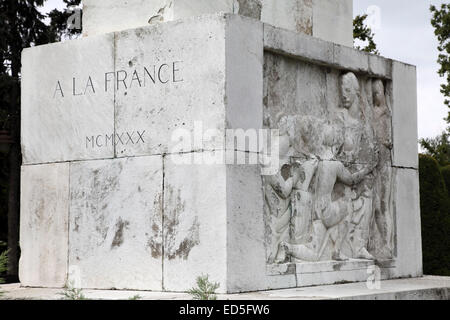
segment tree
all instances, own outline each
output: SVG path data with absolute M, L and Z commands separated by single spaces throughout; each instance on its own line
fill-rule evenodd
M 45 0 L 0 0 L 0 57 L 2 61 L 0 68 L 0 118 L 1 130 L 7 130 L 10 138 L 13 142 L 7 156 L 1 159 L 0 178 L 0 200 L 6 185 L 8 194 L 7 199 L 7 205 L 1 205 L 8 208 L 7 218 L 8 224 L 7 236 L 9 253 L 8 266 L 8 274 L 12 279 L 17 278 L 19 250 L 18 241 L 19 241 L 20 181 L 21 150 L 20 143 L 20 83 L 21 53 L 24 48 L 60 40 L 63 35 L 65 26 L 64 17 L 68 17 L 69 13 L 64 12 L 58 13 L 54 11 L 49 25 L 45 23 L 45 16 L 37 9 L 44 4 Z M 80 0 L 63 0 L 67 4 L 79 4 Z M 7 171 L 7 177 L 3 176 Z
M 355 48 L 366 52 L 375 54 L 379 55 L 379 50 L 378 52 L 377 46 L 374 40 L 375 35 L 370 27 L 365 24 L 365 22 L 368 16 L 367 13 L 363 15 L 358 15 L 354 18 L 353 25 L 353 37 L 355 41 Z M 366 46 L 362 48 L 356 44 L 356 40 L 361 40 L 359 41 L 368 42 Z
M 450 165 L 441 168 L 441 172 L 444 180 L 444 182 L 446 186 L 448 194 L 448 198 L 450 199 Z
M 437 37 L 439 43 L 438 48 L 439 51 L 438 62 L 440 66 L 438 73 L 441 77 L 445 78 L 446 83 L 441 85 L 441 91 L 445 98 L 444 103 L 450 108 L 450 4 L 441 4 L 440 9 L 433 5 L 430 6 L 430 10 L 432 15 L 431 23 L 435 30 L 435 34 Z M 450 123 L 450 110 L 446 119 L 447 123 Z
M 450 276 L 450 271 L 450 205 L 448 195 L 442 174 L 439 168 L 437 161 L 430 156 L 426 155 L 420 155 L 419 160 L 420 194 L 421 223 L 422 231 L 423 262 L 424 274 L 437 275 Z
M 444 131 L 442 134 L 434 138 L 430 138 L 420 139 L 420 143 L 426 154 L 431 156 L 436 159 L 440 166 L 443 167 L 450 165 L 450 133 Z

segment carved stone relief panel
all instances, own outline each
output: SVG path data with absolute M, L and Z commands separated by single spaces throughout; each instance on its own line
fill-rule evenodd
M 308 262 L 333 260 L 342 261 L 350 259 L 392 259 L 394 250 L 394 222 L 392 206 L 392 129 L 390 84 L 381 80 L 315 65 L 272 54 L 265 53 L 264 126 L 280 130 L 280 169 L 277 175 L 263 177 L 264 183 L 267 263 Z

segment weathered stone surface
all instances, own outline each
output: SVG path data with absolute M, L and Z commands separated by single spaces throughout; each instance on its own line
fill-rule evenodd
M 64 287 L 67 274 L 68 248 L 69 181 L 69 164 L 53 164 L 30 166 L 22 166 L 21 200 L 20 233 L 20 241 L 21 255 L 19 269 L 19 277 L 22 285 L 27 286 Z
M 69 263 L 70 280 L 84 288 L 152 290 L 162 290 L 162 187 L 163 179 L 162 158 L 158 156 L 134 158 L 78 162 L 71 165 L 70 185 L 70 218 Z
M 195 285 L 196 278 L 204 274 L 209 274 L 211 281 L 221 283 L 218 292 L 226 292 L 227 284 L 227 203 L 226 165 L 208 165 L 178 164 L 193 154 L 182 155 L 183 159 L 167 156 L 164 160 L 164 242 L 164 269 L 163 274 L 164 280 L 163 289 L 170 291 L 186 291 Z
M 309 37 L 305 35 L 290 31 L 277 28 L 268 24 L 264 24 L 264 49 L 294 57 L 299 57 L 320 63 L 326 63 L 331 64 L 333 60 L 334 44 L 323 40 Z
M 395 277 L 417 277 L 422 276 L 423 272 L 422 265 L 422 250 L 421 231 L 420 208 L 419 175 L 417 170 L 412 169 L 394 168 L 395 186 L 394 196 L 396 219 L 396 244 L 397 267 L 393 275 Z
M 372 55 L 372 54 L 368 56 L 369 60 L 369 72 L 374 75 L 378 77 L 390 79 L 392 79 L 392 60 L 384 58 L 378 55 Z
M 186 148 L 178 148 L 180 141 L 171 137 L 178 130 L 187 131 L 190 139 L 194 132 L 195 122 L 202 122 L 203 130 L 210 129 L 220 131 L 224 137 L 225 120 L 224 97 L 226 75 L 225 66 L 225 38 L 226 20 L 221 16 L 193 19 L 179 23 L 160 24 L 150 27 L 119 32 L 116 37 L 116 70 L 126 70 L 129 80 L 141 78 L 128 84 L 127 89 L 122 83 L 116 95 L 116 116 L 115 125 L 118 132 L 145 132 L 144 143 L 120 145 L 116 148 L 116 156 L 146 155 L 206 149 L 220 149 L 224 140 L 206 145 L 194 145 L 194 141 L 187 142 Z M 150 77 L 149 73 L 153 76 L 155 84 Z
M 313 6 L 313 36 L 324 40 L 329 41 L 349 47 L 353 47 L 353 0 L 312 0 Z
M 392 91 L 393 107 L 393 165 L 401 167 L 418 168 L 418 141 L 417 112 L 417 88 L 416 67 L 395 61 L 394 60 L 392 69 L 393 79 L 393 87 Z
M 35 47 L 23 50 L 22 59 L 22 148 L 24 164 L 30 164 L 104 158 L 113 157 L 114 147 L 112 140 L 107 143 L 105 136 L 114 134 L 114 92 L 113 88 L 106 92 L 103 82 L 105 77 L 105 73 L 114 71 L 114 36 L 110 34 L 91 38 Z M 102 136 L 96 142 L 94 137 Z
M 225 128 L 257 129 L 262 127 L 263 45 L 261 23 L 243 17 L 218 15 L 189 20 L 181 23 L 162 24 L 151 27 L 120 32 L 116 37 L 116 70 L 123 70 L 123 77 L 127 76 L 128 80 L 120 85 L 116 93 L 115 127 L 117 132 L 135 133 L 134 142 L 116 145 L 116 157 L 170 153 L 184 151 L 215 150 L 224 148 Z M 213 138 L 207 139 L 208 132 L 214 132 Z M 145 133 L 139 140 L 139 133 Z M 186 30 L 191 30 L 187 37 Z M 202 47 L 202 54 L 197 50 Z M 140 42 L 139 46 L 132 45 Z
M 250 129 L 257 130 L 263 128 L 263 70 L 264 58 L 263 35 L 263 24 L 259 22 L 240 16 L 234 15 L 228 17 L 227 21 L 226 38 L 226 82 L 225 86 L 226 116 L 226 129 Z
M 337 43 L 334 47 L 334 58 L 333 60 L 334 64 L 343 69 L 352 71 L 357 72 L 367 72 L 369 69 L 369 65 L 368 54 L 361 51 L 355 49 L 349 46 L 337 45 Z
M 118 32 L 99 42 L 114 46 L 113 72 L 102 71 L 104 90 L 113 95 L 113 103 L 106 101 L 112 108 L 111 117 L 100 123 L 116 134 L 95 133 L 117 143 L 105 153 L 79 153 L 73 146 L 46 156 L 41 146 L 30 154 L 41 155 L 48 161 L 99 159 L 94 161 L 78 161 L 70 164 L 70 218 L 68 275 L 82 287 L 184 291 L 194 286 L 197 277 L 205 273 L 221 284 L 219 292 L 237 292 L 334 283 L 338 281 L 365 281 L 368 277 L 367 268 L 379 264 L 382 278 L 420 275 L 420 234 L 417 175 L 414 165 L 399 161 L 410 160 L 415 150 L 398 145 L 413 130 L 410 124 L 395 126 L 403 113 L 408 114 L 414 98 L 403 99 L 415 80 L 411 67 L 400 64 L 391 67 L 390 61 L 312 37 L 274 28 L 259 21 L 231 14 L 216 14 Z M 262 167 L 224 162 L 222 137 L 229 134 L 226 129 L 277 129 L 280 133 L 280 161 L 271 175 L 262 175 Z M 256 150 L 245 147 L 232 154 L 237 159 L 256 159 Z M 63 125 L 76 128 L 79 115 L 73 112 Z M 201 140 L 210 128 L 217 138 Z M 94 107 L 96 100 L 84 97 L 83 104 Z M 74 130 L 72 138 L 87 135 L 83 130 Z M 34 115 L 27 110 L 25 124 Z M 36 119 L 35 127 L 49 122 Z M 405 187 L 413 185 L 412 196 Z M 31 82 L 25 80 L 24 85 L 31 89 Z M 394 162 L 391 150 L 394 139 Z
M 361 73 L 366 73 L 384 79 L 392 79 L 392 60 L 376 55 L 369 54 L 349 47 L 306 36 L 306 35 L 274 27 L 268 24 L 264 24 L 264 44 L 265 50 L 301 60 L 305 60 L 334 68 Z
M 157 15 L 160 10 L 162 11 L 168 1 L 164 0 L 154 0 L 150 1 L 146 0 L 111 0 L 107 1 L 87 0 L 83 0 L 83 35 L 90 36 L 122 30 L 141 27 L 147 25 L 151 17 Z
M 425 276 L 418 278 L 384 280 L 380 282 L 380 289 L 369 290 L 366 282 L 329 285 L 255 292 L 236 294 L 218 295 L 218 300 L 323 300 L 448 300 L 450 296 L 450 277 Z M 126 300 L 139 294 L 142 300 L 188 300 L 192 297 L 186 293 L 136 291 L 100 290 L 84 290 L 83 292 L 88 299 L 100 300 Z M 4 292 L 4 298 L 21 300 L 36 299 L 61 300 L 60 289 L 24 288 L 17 284 L 0 285 L 0 290 Z
M 259 166 L 253 165 L 230 165 L 227 169 L 227 183 L 226 187 L 227 201 L 227 280 L 228 292 L 244 292 L 250 290 L 262 290 L 270 287 L 273 283 L 269 284 L 266 278 L 264 231 L 265 227 L 262 213 L 264 205 L 262 190 L 262 181 L 260 177 L 260 170 Z M 282 285 L 289 286 L 288 279 L 284 279 L 285 283 Z
M 133 0 L 111 0 L 106 3 L 90 0 L 85 0 L 83 10 L 83 34 L 86 36 L 141 27 L 151 24 L 172 21 L 193 16 L 222 12 L 238 14 L 262 21 L 277 27 L 291 30 L 297 32 L 315 36 L 322 39 L 351 47 L 353 43 L 352 32 L 352 0 L 285 0 L 281 1 L 277 0 L 157 0 L 153 1 Z
M 269 24 L 277 27 L 294 31 L 298 33 L 301 33 L 309 35 L 313 35 L 313 22 L 314 24 L 313 15 L 313 1 L 309 0 L 286 0 L 282 1 L 270 0 L 262 0 L 263 6 L 261 16 L 261 20 Z
M 171 4 L 171 11 L 164 15 L 164 21 L 168 21 L 180 19 L 195 16 L 220 12 L 236 13 L 239 12 L 239 3 L 243 3 L 243 5 L 240 14 L 249 15 L 253 15 L 255 10 L 259 9 L 251 7 L 251 2 L 259 2 L 259 0 L 213 0 L 215 1 L 207 0 L 168 0 Z M 246 9 L 246 13 L 242 11 Z
M 392 175 L 391 171 L 392 127 L 390 96 L 382 80 L 334 70 L 273 54 L 266 54 L 265 63 L 264 119 L 266 127 L 280 129 L 280 169 L 277 174 L 264 177 L 266 240 L 267 263 L 333 261 L 346 261 L 350 258 L 370 260 L 394 258 L 394 216 L 392 204 Z M 337 273 L 336 277 L 347 277 L 348 272 Z M 367 55 L 361 54 L 368 62 Z M 352 278 L 348 281 L 359 281 Z

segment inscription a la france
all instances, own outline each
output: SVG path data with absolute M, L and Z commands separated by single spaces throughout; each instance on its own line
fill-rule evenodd
M 88 76 L 84 81 L 73 76 L 70 86 L 70 90 L 63 89 L 63 81 L 57 80 L 56 87 L 52 98 L 63 98 L 68 94 L 75 96 L 81 96 L 89 94 L 94 94 L 100 90 L 104 90 L 104 92 L 118 92 L 121 90 L 126 90 L 134 87 L 141 88 L 151 85 L 174 83 L 183 82 L 182 71 L 182 61 L 174 61 L 169 63 L 162 63 L 157 65 L 145 66 L 140 70 L 136 69 L 131 71 L 124 70 L 120 70 L 112 72 L 105 72 L 104 77 L 101 81 L 104 84 L 98 85 L 98 81 L 93 80 L 92 76 Z M 123 145 L 145 143 L 144 137 L 145 131 L 115 133 L 93 136 L 86 136 L 86 148 L 99 148 L 121 144 Z
M 184 81 L 182 75 L 182 61 L 175 61 L 168 63 L 155 64 L 148 66 L 144 66 L 140 69 L 128 70 L 120 70 L 109 72 L 105 72 L 103 79 L 95 79 L 91 76 L 88 76 L 87 79 L 80 79 L 73 77 L 70 84 L 65 83 L 61 80 L 57 80 L 53 96 L 53 98 L 63 98 L 68 95 L 77 96 L 81 96 L 89 94 L 94 94 L 101 90 L 105 92 L 116 92 L 133 88 L 143 88 L 151 85 L 175 83 Z

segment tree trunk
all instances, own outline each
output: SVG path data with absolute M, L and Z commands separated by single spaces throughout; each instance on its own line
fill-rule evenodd
M 15 143 L 10 150 L 9 159 L 10 170 L 9 183 L 8 210 L 8 247 L 9 251 L 8 258 L 8 269 L 7 273 L 9 281 L 17 281 L 18 277 L 19 242 L 19 224 L 20 202 L 20 144 Z
M 19 228 L 20 206 L 20 186 L 21 164 L 21 154 L 20 131 L 21 122 L 20 115 L 20 98 L 19 94 L 20 90 L 18 78 L 18 73 L 20 61 L 13 61 L 14 68 L 12 70 L 13 76 L 16 81 L 12 88 L 11 97 L 12 95 L 12 102 L 10 111 L 11 119 L 11 136 L 14 141 L 9 154 L 9 184 L 8 207 L 8 247 L 9 251 L 8 258 L 8 268 L 7 273 L 9 281 L 17 281 L 18 279 L 19 242 Z
M 8 256 L 8 268 L 7 273 L 9 281 L 18 281 L 19 241 L 19 228 L 20 206 L 20 173 L 21 162 L 20 119 L 21 114 L 20 109 L 20 78 L 21 56 L 22 44 L 17 41 L 11 43 L 11 52 L 12 56 L 11 63 L 11 74 L 14 81 L 11 91 L 11 103 L 9 113 L 11 117 L 11 135 L 14 141 L 10 151 L 9 158 L 10 171 L 9 182 L 8 209 L 8 249 L 10 250 Z M 11 33 L 15 39 L 21 39 L 16 20 L 12 18 L 11 23 Z M 18 9 L 16 1 L 12 1 L 10 4 L 11 13 L 16 17 Z

